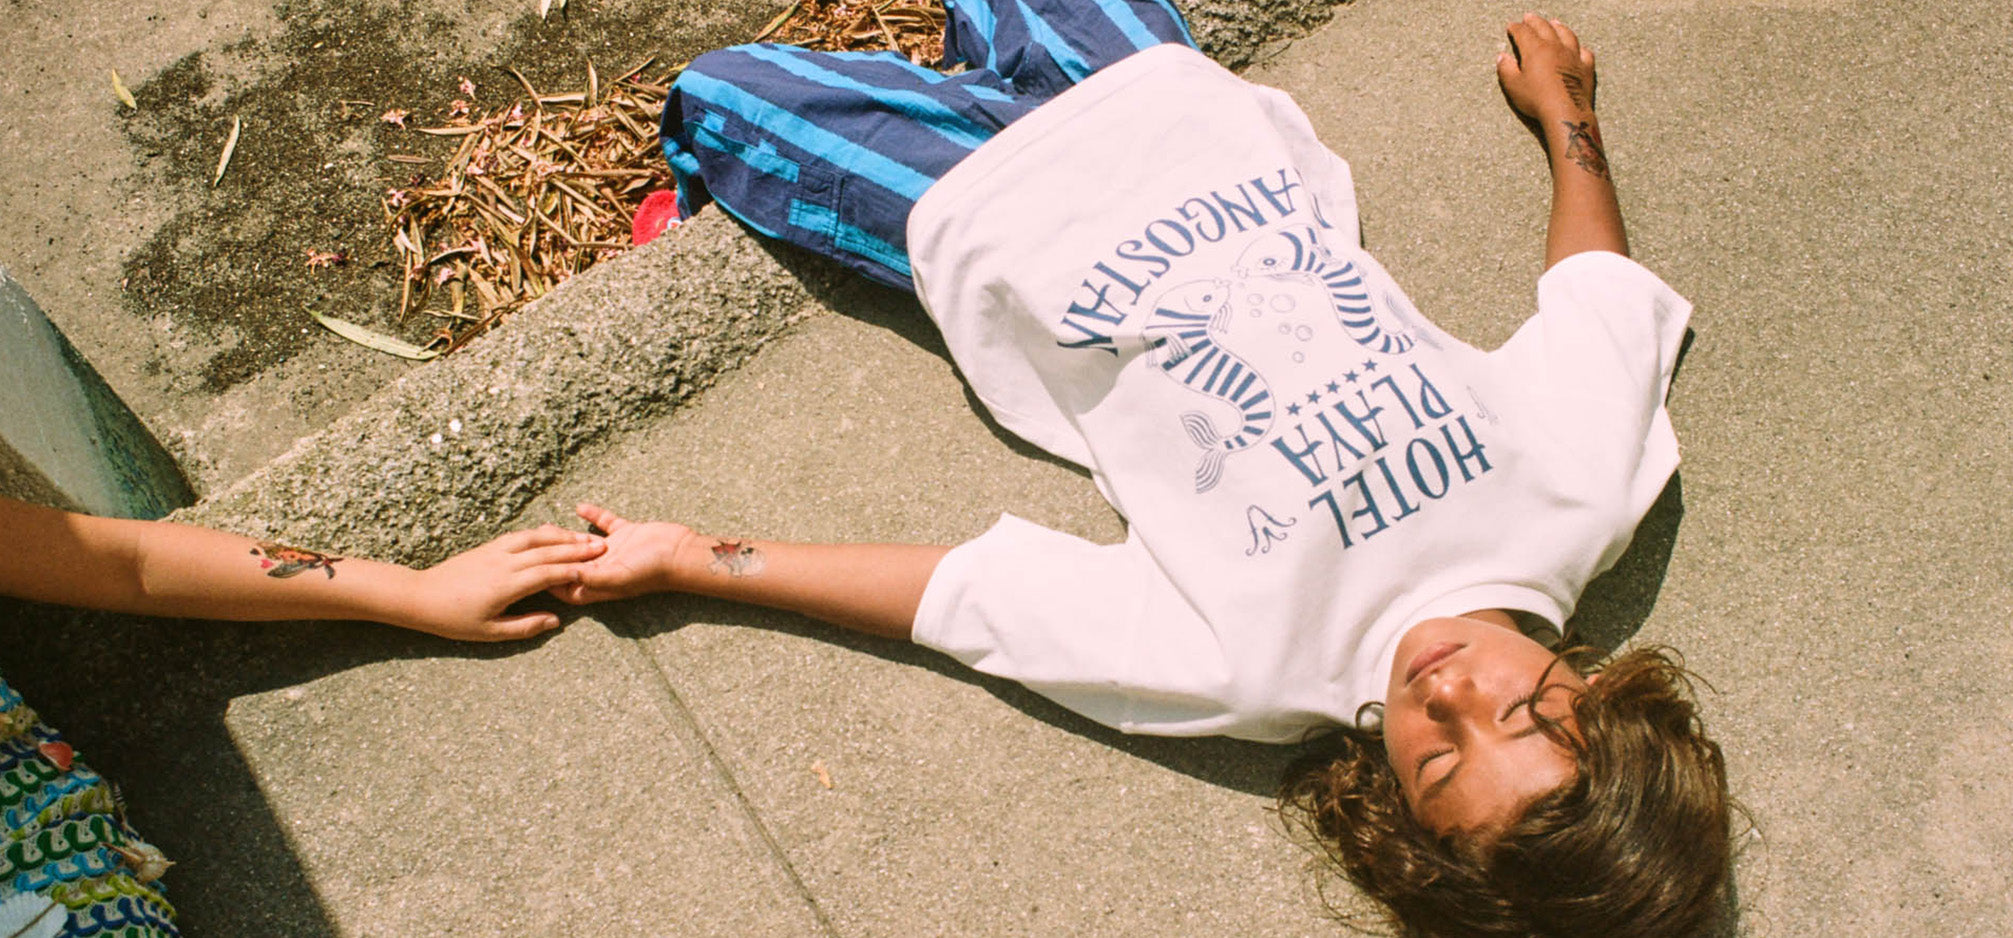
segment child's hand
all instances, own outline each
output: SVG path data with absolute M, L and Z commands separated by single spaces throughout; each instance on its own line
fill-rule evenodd
M 1513 50 L 1498 54 L 1497 69 L 1502 89 L 1517 114 L 1542 123 L 1569 119 L 1586 120 L 1593 114 L 1596 78 L 1594 52 L 1581 46 L 1575 33 L 1560 21 L 1529 13 L 1506 27 Z
M 416 575 L 418 584 L 400 624 L 447 638 L 475 641 L 500 641 L 530 637 L 559 626 L 559 617 L 550 611 L 506 615 L 509 605 L 529 595 L 580 581 L 587 562 L 603 554 L 608 546 L 603 538 L 546 525 L 536 529 L 510 533 L 448 559 Z
M 550 593 L 567 603 L 578 604 L 627 598 L 648 593 L 677 589 L 672 573 L 672 561 L 680 545 L 693 534 L 690 528 L 680 524 L 664 522 L 632 522 L 601 506 L 584 503 L 576 507 L 578 516 L 606 533 L 607 550 L 602 556 L 583 566 L 579 580 L 551 588 Z

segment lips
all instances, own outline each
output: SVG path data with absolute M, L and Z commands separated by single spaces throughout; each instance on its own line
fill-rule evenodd
M 1417 677 L 1431 669 L 1466 646 L 1461 643 L 1443 641 L 1430 646 L 1415 656 L 1411 661 L 1405 674 L 1405 682 L 1409 683 Z

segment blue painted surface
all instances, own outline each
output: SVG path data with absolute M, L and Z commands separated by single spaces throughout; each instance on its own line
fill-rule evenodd
M 0 269 L 0 494 L 100 515 L 153 519 L 193 502 L 193 494 L 177 465 L 126 405 L 50 321 L 17 281 Z

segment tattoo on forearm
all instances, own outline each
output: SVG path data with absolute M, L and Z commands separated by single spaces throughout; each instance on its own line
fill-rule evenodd
M 318 569 L 323 571 L 328 579 L 332 579 L 336 572 L 333 567 L 341 558 L 309 550 L 300 549 L 266 541 L 259 541 L 250 551 L 251 555 L 259 558 L 260 565 L 271 578 L 289 578 L 304 572 Z
M 1591 121 L 1574 122 L 1562 121 L 1568 135 L 1566 156 L 1586 171 L 1603 180 L 1611 179 L 1607 161 Z
M 708 567 L 709 571 L 734 577 L 753 576 L 761 573 L 765 566 L 765 557 L 760 551 L 745 542 L 720 540 L 711 547 L 713 558 Z
M 1578 73 L 1561 69 L 1559 76 L 1569 98 L 1575 106 L 1583 110 L 1592 110 L 1592 95 L 1586 83 Z

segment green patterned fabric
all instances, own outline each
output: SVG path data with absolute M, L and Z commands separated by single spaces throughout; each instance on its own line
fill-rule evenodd
M 4 680 L 0 680 L 0 903 L 24 920 L 49 920 L 47 901 L 62 905 L 68 912 L 63 928 L 52 933 L 33 927 L 22 935 L 49 934 L 79 938 L 158 938 L 179 935 L 160 877 L 170 864 L 157 849 L 143 841 L 124 819 L 122 807 L 112 786 L 78 759 L 70 745 L 40 718 Z M 0 919 L 0 937 L 13 933 L 9 921 Z M 46 902 L 19 902 L 21 894 L 41 896 Z

